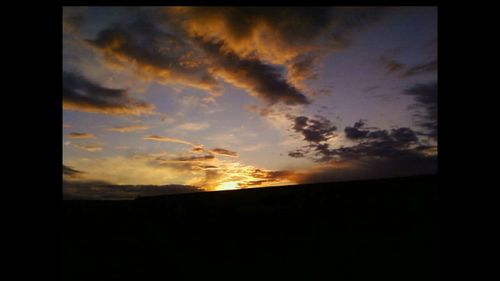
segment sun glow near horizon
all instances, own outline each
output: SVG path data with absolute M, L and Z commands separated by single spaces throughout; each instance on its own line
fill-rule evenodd
M 232 190 L 241 189 L 238 186 L 238 182 L 232 181 L 230 182 L 224 182 L 220 184 L 216 187 L 216 191 L 228 190 Z

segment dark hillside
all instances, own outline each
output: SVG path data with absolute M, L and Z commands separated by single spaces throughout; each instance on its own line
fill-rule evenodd
M 63 201 L 63 280 L 333 280 L 436 280 L 436 222 L 437 176 L 418 176 L 403 178 L 339 183 L 330 183 L 218 192 L 195 193 L 143 198 L 132 201 Z

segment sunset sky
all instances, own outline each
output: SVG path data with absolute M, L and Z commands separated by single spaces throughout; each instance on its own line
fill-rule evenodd
M 126 199 L 141 195 L 165 194 L 203 190 L 219 190 L 437 173 L 437 7 L 178 7 L 63 7 L 63 191 L 65 199 Z

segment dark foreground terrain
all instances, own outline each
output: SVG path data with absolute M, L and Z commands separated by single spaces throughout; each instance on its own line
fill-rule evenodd
M 126 201 L 63 201 L 63 280 L 333 280 L 437 280 L 436 219 L 437 176 L 420 176 L 395 179 L 282 187 L 174 195 Z

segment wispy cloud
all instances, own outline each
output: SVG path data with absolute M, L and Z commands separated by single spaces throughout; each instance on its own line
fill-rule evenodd
M 73 132 L 67 135 L 69 138 L 76 139 L 86 139 L 95 138 L 94 134 L 86 133 Z
M 437 60 L 434 60 L 429 62 L 413 66 L 408 69 L 403 73 L 399 76 L 402 78 L 406 78 L 412 76 L 420 75 L 421 74 L 432 73 L 437 71 Z
M 436 81 L 424 84 L 419 83 L 412 86 L 404 90 L 403 94 L 410 96 L 414 98 L 414 103 L 408 108 L 417 110 L 413 115 L 416 120 L 416 125 L 422 128 L 426 131 L 427 135 L 436 140 L 437 140 L 437 112 L 438 108 L 437 104 L 438 86 Z
M 246 146 L 240 149 L 243 151 L 251 152 L 252 151 L 256 151 L 267 146 L 268 146 L 268 144 L 262 143 L 258 143 L 258 144 L 247 146 Z
M 155 141 L 162 142 L 166 142 L 179 143 L 189 145 L 196 147 L 197 145 L 194 144 L 190 142 L 184 140 L 168 137 L 156 135 L 149 135 L 142 138 L 145 140 Z
M 99 144 L 85 144 L 75 143 L 71 143 L 69 144 L 81 150 L 83 150 L 89 152 L 99 152 L 103 150 L 103 146 Z
M 206 122 L 197 123 L 195 122 L 186 122 L 188 123 L 184 123 L 176 127 L 179 128 L 177 129 L 188 131 L 199 131 L 204 130 L 210 127 L 210 124 Z
M 387 73 L 392 73 L 401 71 L 405 66 L 405 65 L 391 58 L 389 58 L 385 56 L 381 56 L 380 60 L 381 60 L 385 68 Z
M 106 129 L 109 131 L 124 133 L 129 132 L 141 131 L 149 129 L 151 127 L 144 125 L 128 125 L 126 126 L 119 126 Z

